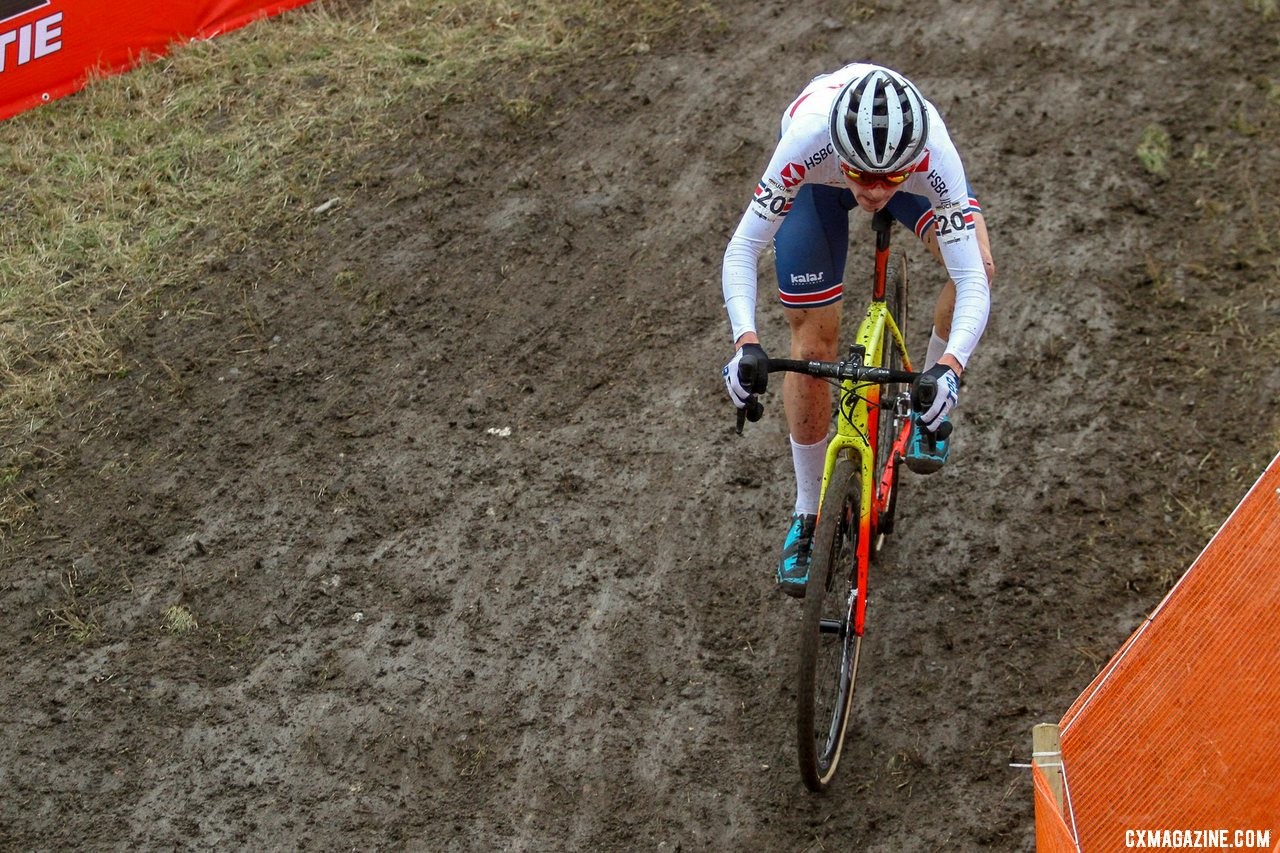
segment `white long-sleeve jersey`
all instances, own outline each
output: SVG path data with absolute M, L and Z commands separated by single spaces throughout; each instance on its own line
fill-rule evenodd
M 735 342 L 745 332 L 754 331 L 759 257 L 775 235 L 801 186 L 812 183 L 844 188 L 851 186 L 840 170 L 829 130 L 829 113 L 836 95 L 850 81 L 874 68 L 865 64 L 852 64 L 832 73 L 814 78 L 786 110 L 781 123 L 781 138 L 725 251 L 722 272 L 722 290 Z M 935 231 L 944 264 L 956 287 L 956 299 L 946 351 L 965 366 L 981 338 L 990 311 L 989 283 L 982 260 L 972 213 L 967 213 L 968 187 L 960 157 L 935 106 L 926 101 L 928 132 L 924 154 L 917 167 L 899 190 L 924 197 L 933 209 Z

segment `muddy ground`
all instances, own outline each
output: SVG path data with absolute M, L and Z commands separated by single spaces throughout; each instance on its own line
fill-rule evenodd
M 131 370 L 65 402 L 65 422 L 32 448 L 45 467 L 17 484 L 36 505 L 27 525 L 6 538 L 0 575 L 5 677 L 0 682 L 0 847 L 29 849 L 1030 850 L 1034 838 L 1028 756 L 1032 724 L 1056 719 L 1202 547 L 1276 450 L 1277 354 L 1276 23 L 1246 3 L 758 3 L 718 0 L 652 43 L 552 75 L 497 68 L 463 102 L 387 116 L 405 135 L 378 148 L 364 175 L 333 182 L 340 206 L 211 263 L 203 282 L 183 285 L 126 350 Z M 831 793 L 814 797 L 800 785 L 793 752 L 793 661 L 798 607 L 771 584 L 792 491 L 780 400 L 740 438 L 717 374 L 731 347 L 719 289 L 719 257 L 768 156 L 780 111 L 810 76 L 860 57 L 904 70 L 944 112 L 987 213 L 998 267 L 992 322 L 965 380 L 952 463 L 941 474 L 904 483 L 897 535 L 875 573 L 863 678 L 845 768 Z M 1169 131 L 1173 157 L 1164 177 L 1147 172 L 1134 152 L 1149 123 Z M 760 323 L 766 348 L 786 348 L 768 261 Z M 912 257 L 918 318 L 942 279 L 901 230 Z M 870 247 L 859 220 L 851 259 L 856 311 Z M 164 620 L 180 604 L 199 626 L 182 634 Z M 514 94 L 541 107 L 528 117 L 500 106 Z

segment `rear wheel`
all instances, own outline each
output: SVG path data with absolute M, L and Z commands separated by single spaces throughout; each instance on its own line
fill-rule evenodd
M 851 617 L 856 591 L 857 540 L 859 525 L 859 479 L 854 461 L 844 456 L 836 464 L 825 494 L 815 531 L 809 576 L 807 584 L 798 663 L 797 706 L 798 763 L 806 786 L 815 791 L 824 791 L 836 773 L 848 724 L 859 659 L 861 638 L 854 634 Z
M 879 490 L 893 451 L 893 444 L 902 425 L 901 421 L 895 417 L 896 401 L 907 390 L 902 383 L 891 383 L 881 387 L 875 454 L 875 487 Z M 905 254 L 894 253 L 888 265 L 885 297 L 887 306 L 905 341 L 907 332 L 907 275 Z M 898 470 L 896 465 L 888 494 L 877 520 L 877 532 L 888 535 L 892 530 L 897 488 Z M 903 369 L 901 354 L 892 335 L 887 333 L 883 342 L 879 365 L 896 370 Z

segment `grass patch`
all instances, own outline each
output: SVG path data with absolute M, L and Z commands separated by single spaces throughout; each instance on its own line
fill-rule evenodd
M 100 633 L 100 626 L 91 606 L 86 599 L 86 595 L 91 597 L 95 590 L 91 589 L 86 593 L 81 591 L 79 573 L 74 567 L 62 573 L 59 583 L 63 593 L 63 599 L 58 606 L 43 609 L 39 612 L 46 620 L 49 626 L 49 636 L 54 639 L 65 637 L 80 645 L 87 643 Z
M 169 607 L 165 612 L 162 623 L 163 629 L 169 633 L 179 635 L 187 634 L 199 627 L 197 621 L 192 613 L 186 606 L 176 604 Z
M 180 47 L 170 55 L 126 74 L 98 80 L 78 94 L 0 123 L 0 171 L 6 182 L 0 205 L 7 225 L 0 237 L 0 432 L 5 450 L 0 466 L 15 472 L 22 447 L 35 441 L 61 399 L 86 380 L 128 373 L 121 348 L 167 292 L 194 280 L 207 262 L 270 236 L 285 256 L 289 237 L 332 200 L 335 178 L 358 179 L 367 153 L 403 131 L 387 120 L 410 106 L 421 114 L 468 97 L 478 76 L 499 69 L 506 74 L 504 112 L 524 121 L 541 107 L 519 92 L 531 74 L 550 75 L 565 64 L 633 51 L 697 13 L 676 0 L 607 4 L 577 0 L 451 0 L 377 0 L 345 10 L 318 2 L 214 40 Z M 17 522 L 25 502 L 6 486 L 0 494 L 0 531 Z
M 1161 176 L 1167 175 L 1167 167 L 1171 154 L 1171 143 L 1169 135 L 1165 129 L 1154 123 L 1144 128 L 1141 138 L 1136 149 L 1136 155 L 1143 166 L 1149 173 Z

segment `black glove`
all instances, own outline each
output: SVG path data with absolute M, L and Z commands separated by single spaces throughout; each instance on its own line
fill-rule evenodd
M 953 369 L 943 364 L 937 364 L 925 372 L 925 377 L 932 379 L 937 386 L 932 401 L 924 412 L 920 412 L 920 422 L 931 432 L 937 432 L 947 416 L 956 405 L 958 401 L 959 378 Z
M 732 359 L 723 367 L 722 374 L 729 395 L 738 409 L 746 406 L 750 395 L 762 393 L 767 389 L 768 374 L 767 369 L 768 358 L 762 347 L 755 343 L 748 343 L 739 348 Z M 743 372 L 747 374 L 744 381 Z

